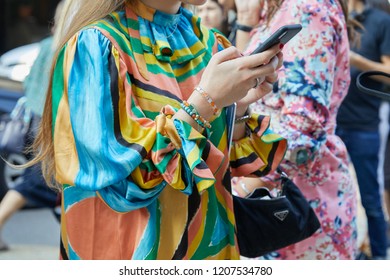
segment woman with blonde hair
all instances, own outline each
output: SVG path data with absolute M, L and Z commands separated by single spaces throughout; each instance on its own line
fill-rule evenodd
M 34 146 L 37 154 L 33 162 L 41 161 L 47 182 L 58 187 L 62 194 L 61 239 L 61 259 L 236 259 L 240 257 L 236 240 L 230 180 L 230 169 L 238 174 L 258 176 L 275 169 L 284 154 L 286 141 L 267 130 L 269 119 L 257 115 L 243 116 L 249 104 L 270 92 L 272 84 L 277 78 L 276 69 L 281 65 L 282 55 L 278 46 L 256 56 L 244 57 L 233 47 L 226 48 L 229 43 L 219 35 L 200 25 L 200 20 L 189 11 L 181 7 L 181 3 L 199 5 L 205 0 L 168 1 L 148 0 L 117 1 L 101 0 L 79 1 L 72 17 L 60 41 L 40 134 Z M 237 102 L 237 121 L 232 137 L 235 141 L 230 146 L 228 122 L 235 121 L 230 113 Z

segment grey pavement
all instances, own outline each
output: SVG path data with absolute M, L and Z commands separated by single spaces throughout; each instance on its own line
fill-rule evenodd
M 51 210 L 47 209 L 25 209 L 15 214 L 5 225 L 3 231 L 3 239 L 9 245 L 10 250 L 2 252 L 0 250 L 0 260 L 58 260 L 59 256 L 59 238 L 60 228 L 59 224 Z

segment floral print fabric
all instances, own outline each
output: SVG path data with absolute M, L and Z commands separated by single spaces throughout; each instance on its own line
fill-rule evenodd
M 250 109 L 263 114 L 268 114 L 272 117 L 271 128 L 288 140 L 288 150 L 281 166 L 301 189 L 315 210 L 322 224 L 322 229 L 308 239 L 269 255 L 265 258 L 292 259 L 354 259 L 356 252 L 356 188 L 353 184 L 348 167 L 349 163 L 345 144 L 335 135 L 336 117 L 338 109 L 347 92 L 349 84 L 349 44 L 347 40 L 346 25 L 342 9 L 338 1 L 322 0 L 286 0 L 270 23 L 270 28 L 259 28 L 254 31 L 247 52 L 253 51 L 256 46 L 282 25 L 300 23 L 304 28 L 283 48 L 284 64 L 280 71 L 279 80 L 273 92 L 254 105 Z

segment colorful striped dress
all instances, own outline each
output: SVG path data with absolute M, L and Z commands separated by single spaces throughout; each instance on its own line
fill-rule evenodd
M 201 134 L 187 123 L 170 118 L 180 107 L 180 103 L 191 95 L 212 55 L 223 48 L 226 42 L 218 35 L 202 27 L 199 19 L 183 8 L 175 15 L 165 14 L 138 3 L 134 6 L 128 6 L 85 28 L 70 39 L 58 56 L 53 79 L 53 127 L 55 160 L 57 179 L 62 186 L 61 259 L 239 259 L 239 250 L 236 241 L 231 189 L 231 171 L 236 175 L 264 174 L 276 167 L 284 155 L 286 141 L 268 130 L 269 118 L 255 115 L 247 122 L 252 134 L 232 144 L 229 162 L 229 150 L 226 109 L 211 122 L 212 127 Z

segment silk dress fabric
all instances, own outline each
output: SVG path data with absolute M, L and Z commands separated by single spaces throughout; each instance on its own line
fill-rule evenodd
M 225 38 L 202 27 L 199 19 L 181 7 L 176 15 L 165 14 L 137 2 L 85 28 L 70 39 L 59 54 L 53 78 L 53 129 L 57 180 L 62 186 L 61 259 L 239 259 L 239 250 L 236 240 L 231 189 L 231 175 L 264 175 L 276 168 L 284 155 L 287 144 L 285 140 L 268 129 L 270 118 L 254 114 L 246 124 L 251 133 L 233 144 L 229 155 L 225 109 L 211 122 L 212 127 L 201 134 L 187 123 L 170 118 L 180 107 L 180 103 L 191 95 L 212 55 L 229 45 Z

